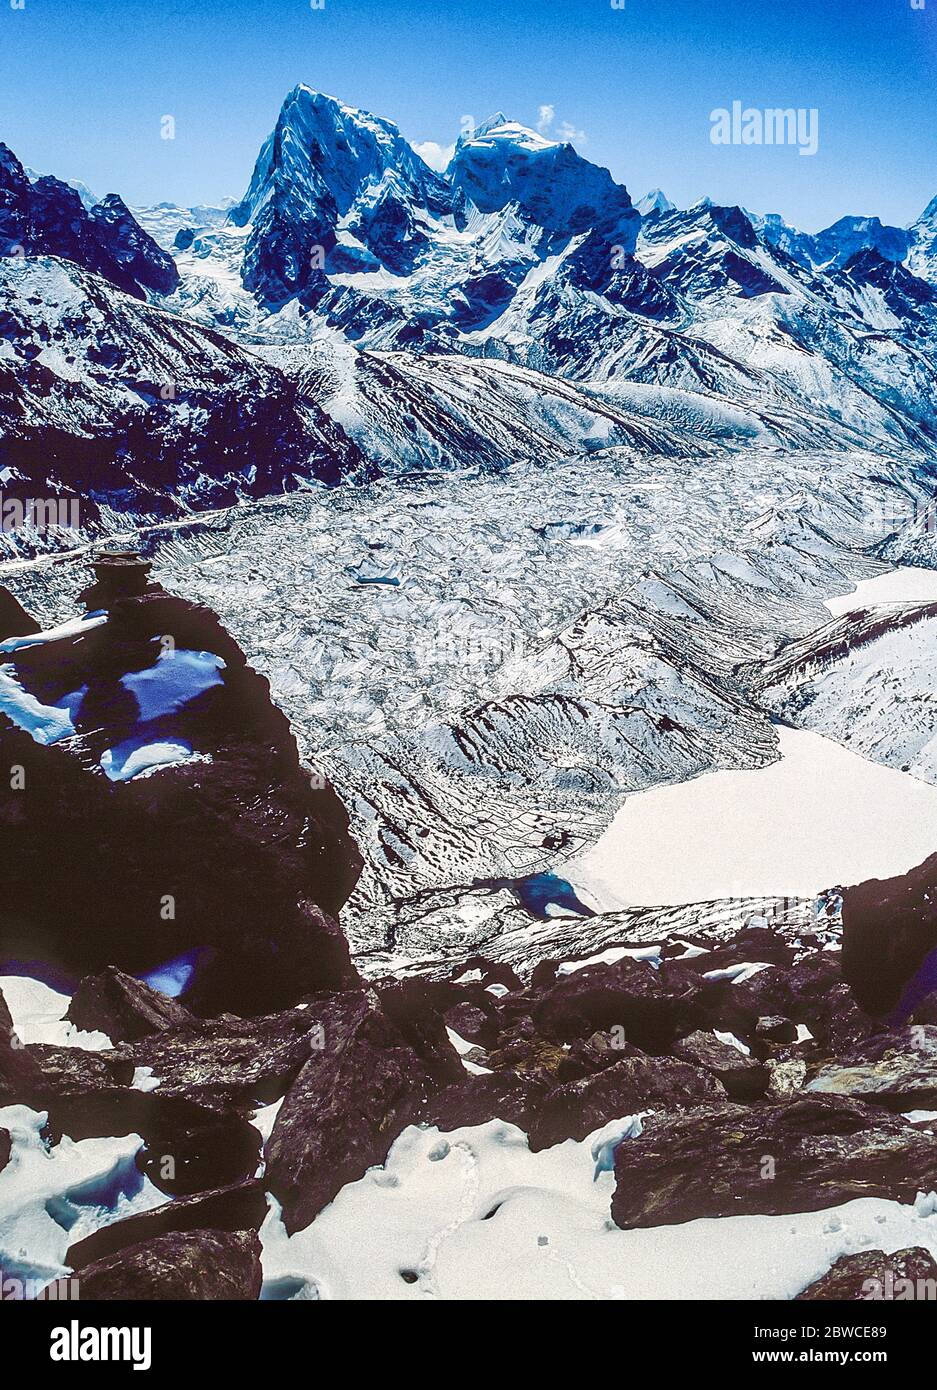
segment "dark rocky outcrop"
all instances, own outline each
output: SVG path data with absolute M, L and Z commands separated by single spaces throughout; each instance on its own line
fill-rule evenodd
M 267 1204 L 262 1182 L 251 1180 L 189 1197 L 182 1197 L 158 1207 L 102 1227 L 69 1248 L 65 1263 L 77 1271 L 100 1260 L 108 1259 L 127 1247 L 147 1244 L 157 1237 L 169 1234 L 207 1230 L 234 1232 L 259 1229 L 267 1213 Z
M 545 1149 L 570 1138 L 580 1140 L 610 1121 L 653 1107 L 671 1110 L 726 1099 L 725 1088 L 709 1071 L 672 1058 L 630 1056 L 592 1076 L 564 1085 L 552 1091 L 538 1108 L 531 1123 L 529 1137 L 531 1150 Z
M 84 976 L 72 998 L 65 1018 L 83 1031 L 103 1031 L 114 1043 L 134 1041 L 159 1031 L 182 1026 L 192 1021 L 192 1016 L 186 1008 L 173 999 L 110 965 L 96 975 Z
M 9 1131 L 0 1127 L 0 1173 L 5 1168 L 10 1159 L 12 1148 L 12 1139 Z
M 885 880 L 873 879 L 846 889 L 843 899 L 843 933 L 842 970 L 861 1007 L 874 1015 L 887 1015 L 901 1008 L 906 1018 L 916 1004 L 937 988 L 937 963 L 927 960 L 937 948 L 937 852 L 908 873 Z
M 842 1256 L 826 1273 L 796 1296 L 800 1301 L 937 1301 L 937 1263 L 925 1247 L 911 1247 L 888 1254 L 878 1249 Z
M 531 1009 L 538 1030 L 546 1037 L 563 1043 L 614 1027 L 623 1028 L 626 1039 L 638 1047 L 653 1051 L 665 1051 L 680 1037 L 706 1024 L 706 1018 L 726 993 L 725 982 L 703 981 L 697 972 L 680 963 L 668 963 L 656 971 L 642 961 L 626 957 L 616 962 L 586 967 L 558 980 Z
M 131 1061 L 115 1057 L 110 1051 L 92 1052 L 80 1048 L 40 1044 L 29 1044 L 22 1049 L 21 1056 L 30 1070 L 40 1074 L 42 1092 L 49 1097 L 64 1095 L 90 1095 L 110 1091 L 116 1087 L 129 1087 L 133 1079 L 134 1065 Z M 0 1104 L 16 1103 L 10 1088 L 0 1091 Z
M 838 952 L 815 951 L 788 968 L 770 967 L 733 986 L 725 998 L 719 1021 L 714 1018 L 710 1025 L 735 1032 L 749 1043 L 755 1038 L 759 1018 L 769 1015 L 780 1015 L 796 1024 L 806 1024 L 819 1046 L 836 1050 L 856 1044 L 876 1031 L 877 1023 L 858 1007 L 843 977 Z
M 755 1029 L 756 1040 L 760 1043 L 778 1043 L 782 1044 L 795 1042 L 798 1035 L 797 1025 L 790 1020 L 778 1015 L 771 1015 L 760 1018 L 757 1022 Z
M 308 1006 L 254 1019 L 242 1019 L 231 1016 L 202 1020 L 190 1018 L 189 1022 L 118 1047 L 105 1055 L 127 1061 L 133 1067 L 149 1067 L 159 1080 L 159 1096 L 180 1096 L 214 1108 L 263 1105 L 280 1098 L 312 1051 L 322 1044 L 315 1002 Z
M 361 863 L 343 808 L 332 788 L 317 789 L 300 763 L 289 723 L 270 701 L 268 683 L 247 666 L 243 654 L 210 610 L 173 597 L 151 582 L 138 594 L 127 594 L 106 574 L 82 596 L 89 608 L 106 610 L 106 622 L 76 635 L 23 647 L 8 655 L 16 681 L 47 709 L 68 710 L 75 735 L 44 744 L 0 714 L 0 761 L 24 768 L 24 788 L 0 800 L 0 832 L 8 865 L 0 914 L 0 957 L 41 960 L 66 973 L 98 972 L 110 966 L 138 976 L 175 961 L 185 984 L 184 1003 L 194 1011 L 255 1013 L 288 1005 L 312 991 L 349 987 L 358 980 L 334 915 L 356 881 Z M 128 776 L 127 761 L 151 744 L 174 744 L 190 759 L 147 776 Z
M 931 1191 L 937 1184 L 937 1147 L 931 1138 L 885 1112 L 850 1099 L 825 1096 L 801 1096 L 783 1104 L 750 1108 L 734 1104 L 702 1106 L 685 1115 L 649 1117 L 641 1137 L 618 1147 L 615 1166 L 616 1187 L 612 1203 L 612 1219 L 623 1229 L 681 1223 L 699 1218 L 749 1214 L 779 1214 L 818 1210 L 860 1197 L 880 1197 L 911 1203 L 919 1191 Z
M 0 990 L 0 1039 L 6 1038 L 9 1041 L 9 1036 L 13 1029 L 13 1019 L 5 999 Z
M 5 637 L 32 635 L 40 630 L 39 624 L 31 616 L 8 589 L 0 585 L 0 632 Z
M 113 193 L 88 212 L 75 189 L 50 175 L 31 182 L 17 158 L 5 145 L 0 144 L 0 255 L 59 256 L 100 275 L 120 289 L 143 300 L 147 290 L 169 295 L 178 285 L 179 277 L 174 260 L 138 225 L 121 199 Z
M 768 1080 L 765 1068 L 754 1059 L 731 1045 L 722 1042 L 711 1033 L 698 1031 L 675 1043 L 673 1055 L 713 1074 L 719 1081 L 732 1099 L 747 1101 L 755 1100 L 765 1092 Z
M 313 385 L 301 383 L 223 334 L 118 292 L 99 275 L 68 261 L 40 262 L 30 256 L 5 258 L 0 250 L 0 464 L 5 502 L 44 499 L 38 529 L 17 522 L 3 531 L 2 551 L 22 556 L 75 545 L 74 527 L 91 537 L 112 530 L 114 511 L 126 516 L 128 526 L 236 505 L 241 500 L 290 493 L 312 479 L 330 486 L 349 476 L 365 479 L 380 472 L 317 402 Z
M 225 1300 L 252 1301 L 259 1298 L 262 1282 L 260 1241 L 253 1231 L 221 1232 L 211 1229 L 164 1234 L 85 1266 L 79 1274 L 79 1296 L 81 1301 L 138 1301 Z
M 283 1205 L 283 1219 L 290 1234 L 306 1226 L 346 1183 L 362 1178 L 368 1167 L 383 1160 L 397 1135 L 418 1118 L 428 1099 L 440 1088 L 435 1056 L 427 1063 L 388 1017 L 373 992 L 337 996 L 319 1016 L 324 1030 L 322 1049 L 313 1052 L 288 1091 L 266 1147 L 268 1187 Z
M 864 1045 L 818 1068 L 807 1083 L 806 1090 L 813 1093 L 846 1095 L 899 1112 L 937 1107 L 937 1027 L 930 1025 L 916 1025 L 879 1035 Z
M 531 1077 L 507 1071 L 488 1075 L 466 1076 L 464 1080 L 446 1087 L 430 1099 L 420 1118 L 422 1123 L 435 1126 L 443 1133 L 460 1127 L 480 1125 L 496 1119 L 511 1123 L 528 1132 L 538 1113 L 548 1089 L 543 1082 Z

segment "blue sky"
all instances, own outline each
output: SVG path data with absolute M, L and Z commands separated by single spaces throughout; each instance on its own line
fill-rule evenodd
M 27 0 L 0 0 L 0 136 L 29 166 L 87 182 L 98 194 L 117 190 L 131 203 L 207 201 L 243 194 L 259 145 L 272 128 L 284 94 L 299 80 L 396 121 L 410 140 L 447 146 L 457 136 L 463 116 L 483 119 L 498 109 L 531 126 L 551 107 L 553 132 L 567 126 L 580 153 L 609 168 L 636 198 L 658 184 L 681 206 L 704 194 L 759 211 L 776 211 L 811 231 L 848 212 L 873 213 L 901 225 L 913 219 L 937 192 L 937 2 L 916 0 L 624 0 L 623 10 L 606 0 L 330 0 L 318 11 L 303 0 Z M 820 143 L 815 157 L 802 157 L 794 147 L 712 145 L 709 113 L 736 100 L 747 106 L 818 108 Z M 166 114 L 175 117 L 176 139 L 161 139 L 160 121 Z

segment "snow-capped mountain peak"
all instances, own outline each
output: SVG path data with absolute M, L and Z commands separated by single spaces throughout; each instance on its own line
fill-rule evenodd
M 282 106 L 274 131 L 261 149 L 246 196 L 228 214 L 234 226 L 251 226 L 243 267 L 243 284 L 269 302 L 283 302 L 298 295 L 314 296 L 322 291 L 323 256 L 333 251 L 343 230 L 346 244 L 344 270 L 385 269 L 395 275 L 407 271 L 425 240 L 420 224 L 423 217 L 449 214 L 453 201 L 447 184 L 425 164 L 393 123 L 344 104 L 301 84 L 292 90 Z
M 675 210 L 675 206 L 666 196 L 660 188 L 651 190 L 635 204 L 637 211 L 644 217 L 669 213 Z
M 498 112 L 480 125 L 472 133 L 462 135 L 457 143 L 457 150 L 478 143 L 484 144 L 495 141 L 512 143 L 533 151 L 557 147 L 559 142 L 551 140 L 544 135 L 508 118 L 503 113 Z
M 286 194 L 296 201 L 304 196 L 317 200 L 331 198 L 339 215 L 346 214 L 363 187 L 392 171 L 398 180 L 415 191 L 429 187 L 444 199 L 441 182 L 404 139 L 396 125 L 300 84 L 290 92 L 283 104 L 274 130 L 262 148 L 245 198 L 231 210 L 231 220 L 241 226 L 253 220 L 271 197 Z

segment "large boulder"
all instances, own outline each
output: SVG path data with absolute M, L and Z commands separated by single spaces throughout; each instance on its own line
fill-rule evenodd
M 616 1187 L 612 1203 L 612 1219 L 624 1229 L 682 1223 L 700 1218 L 761 1214 L 776 1215 L 818 1210 L 861 1197 L 878 1197 L 911 1203 L 919 1192 L 937 1189 L 937 1146 L 930 1135 L 922 1134 L 896 1117 L 852 1099 L 814 1095 L 750 1109 L 739 1105 L 703 1105 L 686 1114 L 647 1118 L 641 1137 L 620 1145 L 616 1153 Z
M 725 982 L 704 981 L 696 971 L 678 962 L 669 963 L 656 970 L 643 961 L 625 957 L 615 963 L 590 965 L 560 979 L 551 987 L 546 987 L 531 1009 L 535 1023 L 542 1036 L 563 1043 L 592 1035 L 597 1031 L 619 1028 L 628 1042 L 651 1051 L 666 1051 L 678 1038 L 705 1024 L 709 1012 L 718 1006 L 726 991 Z
M 210 610 L 166 594 L 130 562 L 99 564 L 98 582 L 82 595 L 93 616 L 44 640 L 26 637 L 0 643 L 0 763 L 21 769 L 17 789 L 0 799 L 0 830 L 7 868 L 0 914 L 0 959 L 29 958 L 74 975 L 114 967 L 136 977 L 160 971 L 175 978 L 185 1004 L 196 1011 L 254 1013 L 287 1005 L 315 990 L 345 988 L 357 982 L 346 942 L 333 917 L 356 882 L 362 861 L 348 830 L 347 815 L 333 790 L 302 767 L 288 722 L 270 701 L 268 683 L 247 666 L 243 654 Z
M 416 1121 L 441 1082 L 436 1048 L 427 1061 L 383 1010 L 374 992 L 336 996 L 326 1009 L 316 1012 L 323 1028 L 321 1049 L 313 1051 L 287 1093 L 266 1146 L 266 1179 L 270 1191 L 282 1202 L 284 1223 L 289 1234 L 305 1227 L 345 1184 L 360 1179 L 371 1165 L 382 1162 L 394 1140 L 408 1124 Z M 461 1067 L 453 1048 L 453 1074 Z
M 261 1180 L 250 1180 L 188 1197 L 183 1197 L 102 1227 L 70 1246 L 65 1261 L 75 1271 L 100 1260 L 107 1259 L 125 1248 L 149 1243 L 157 1236 L 201 1230 L 238 1232 L 259 1229 L 267 1214 L 267 1202 Z
M 199 1300 L 253 1301 L 259 1299 L 262 1281 L 260 1240 L 254 1231 L 229 1232 L 196 1230 L 161 1235 L 84 1266 L 78 1277 L 80 1301 L 168 1301 Z
M 872 879 L 844 891 L 842 971 L 862 1007 L 873 1015 L 889 1015 L 905 1002 L 905 1015 L 911 1012 L 915 1002 L 937 989 L 937 962 L 927 972 L 925 963 L 937 947 L 937 852 L 908 873 L 885 880 Z M 904 1000 L 905 992 L 924 967 L 929 977 Z
M 864 1251 L 840 1257 L 827 1272 L 795 1297 L 802 1301 L 937 1301 L 937 1263 L 925 1247 L 911 1247 L 888 1254 L 881 1250 Z
M 135 1067 L 148 1067 L 159 1080 L 159 1096 L 179 1096 L 215 1108 L 264 1105 L 281 1097 L 312 1051 L 322 1043 L 313 1005 L 246 1020 L 227 1015 L 216 1019 L 191 1019 L 181 1026 L 162 1030 L 113 1049 L 104 1055 Z
M 507 1071 L 469 1076 L 446 1087 L 430 1099 L 420 1118 L 423 1123 L 435 1126 L 442 1132 L 449 1132 L 460 1127 L 481 1125 L 495 1119 L 514 1124 L 526 1132 L 532 1126 L 548 1089 L 539 1079 Z
M 192 1015 L 178 1001 L 110 965 L 97 974 L 84 977 L 72 998 L 66 1016 L 67 1020 L 83 1031 L 103 1031 L 114 1043 L 137 1040 L 156 1032 L 180 1026 L 192 1021 Z
M 676 1043 L 673 1049 L 674 1056 L 710 1072 L 721 1084 L 732 1099 L 751 1102 L 765 1093 L 768 1077 L 764 1066 L 732 1045 L 721 1041 L 711 1032 L 697 1031 Z
M 568 1083 L 552 1091 L 537 1109 L 529 1129 L 530 1148 L 534 1151 L 550 1147 L 567 1139 L 581 1140 L 607 1123 L 653 1107 L 672 1110 L 725 1099 L 726 1092 L 722 1084 L 708 1071 L 683 1061 L 665 1057 L 629 1056 L 591 1076 Z
M 725 999 L 719 1019 L 711 1016 L 710 1025 L 735 1032 L 750 1042 L 756 1040 L 759 1020 L 766 1015 L 780 1016 L 807 1027 L 819 1047 L 835 1052 L 858 1043 L 876 1031 L 877 1023 L 858 1007 L 843 976 L 839 953 L 817 950 L 788 967 L 771 966 L 732 986 Z
M 937 1027 L 930 1025 L 917 1025 L 882 1034 L 837 1060 L 817 1069 L 806 1085 L 807 1092 L 850 1096 L 900 1112 L 937 1107 Z

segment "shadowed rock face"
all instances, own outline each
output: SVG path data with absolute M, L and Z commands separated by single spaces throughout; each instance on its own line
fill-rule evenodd
M 41 961 L 73 976 L 114 967 L 143 976 L 169 963 L 188 1007 L 199 1012 L 261 1012 L 316 990 L 343 988 L 356 982 L 344 937 L 333 918 L 354 885 L 362 864 L 342 807 L 331 787 L 316 789 L 301 764 L 287 719 L 271 704 L 267 682 L 248 667 L 239 648 L 210 611 L 171 596 L 152 583 L 140 595 L 114 598 L 104 583 L 87 590 L 82 598 L 101 615 L 74 633 L 0 652 L 5 681 L 0 706 L 0 769 L 18 769 L 15 788 L 0 798 L 0 833 L 9 867 L 0 916 L 0 959 Z
M 919 1001 L 937 989 L 937 978 L 918 980 L 919 988 L 904 994 L 937 946 L 937 853 L 906 874 L 885 880 L 871 880 L 846 890 L 843 901 L 843 973 L 862 1007 L 874 1015 L 883 1015 L 899 1009 L 907 1016 Z
M 121 199 L 112 193 L 88 213 L 75 189 L 57 179 L 47 176 L 31 182 L 16 157 L 5 145 L 0 145 L 0 254 L 20 254 L 61 256 L 103 276 L 117 287 L 143 300 L 148 289 L 166 295 L 178 286 L 179 276 L 174 262 L 136 222 Z

